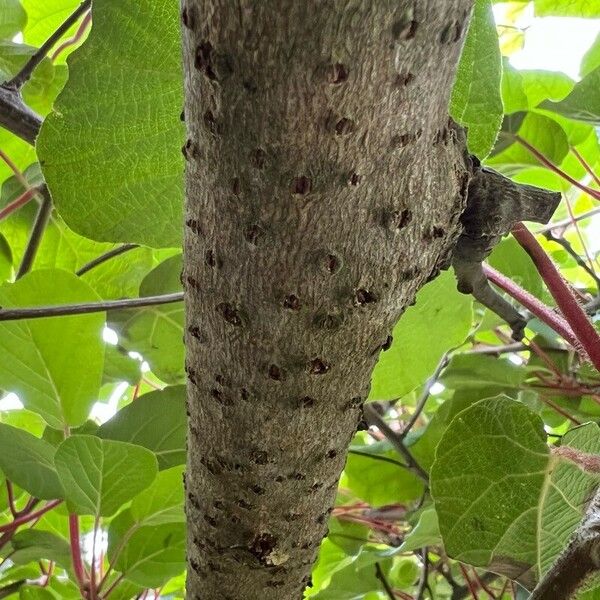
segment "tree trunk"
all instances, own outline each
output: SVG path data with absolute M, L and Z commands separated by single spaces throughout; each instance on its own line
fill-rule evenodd
M 192 600 L 287 600 L 300 598 L 324 534 L 348 445 L 359 423 L 374 364 L 396 321 L 420 288 L 437 270 L 459 232 L 458 218 L 465 203 L 468 174 L 463 138 L 448 121 L 448 99 L 470 12 L 471 0 L 368 0 L 182 0 L 187 130 L 186 218 L 184 282 L 187 308 L 188 462 L 186 478 L 188 533 L 188 598 Z

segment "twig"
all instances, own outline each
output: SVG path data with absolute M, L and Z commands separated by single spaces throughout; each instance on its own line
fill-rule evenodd
M 406 461 L 408 468 L 420 478 L 421 478 L 427 487 L 429 484 L 429 478 L 427 474 L 408 450 L 401 439 L 399 439 L 399 434 L 393 430 L 373 406 L 366 404 L 363 409 L 366 421 L 371 425 L 376 426 L 392 445 L 403 457 Z
M 42 124 L 42 118 L 25 104 L 17 91 L 7 89 L 0 85 L 0 125 L 33 146 Z
M 359 450 L 349 449 L 347 454 L 352 454 L 385 462 L 392 464 L 405 469 L 409 469 L 408 465 L 389 457 L 372 454 L 367 452 L 363 452 Z
M 16 518 L 20 515 L 16 508 L 14 496 L 14 492 L 12 484 L 7 478 L 5 481 L 6 486 L 7 498 L 10 511 L 13 518 Z
M 524 225 L 520 224 L 512 232 L 514 237 L 530 256 L 538 271 L 556 302 L 563 316 L 569 324 L 579 343 L 585 350 L 596 369 L 600 370 L 600 337 L 570 289 L 551 260 L 537 241 L 534 236 Z
M 127 309 L 166 304 L 178 302 L 183 300 L 183 292 L 175 292 L 175 293 L 137 298 L 124 299 L 76 304 L 70 304 L 50 306 L 42 306 L 22 308 L 10 308 L 0 309 L 0 321 L 8 321 L 26 319 L 32 319 L 63 316 L 70 315 L 77 315 L 108 311 L 116 309 Z
M 465 354 L 488 355 L 500 356 L 505 353 L 515 353 L 525 351 L 529 351 L 529 347 L 520 341 L 497 346 L 488 346 L 484 345 L 475 347 L 463 353 Z
M 42 199 L 34 221 L 29 240 L 25 249 L 22 260 L 16 275 L 16 279 L 20 278 L 30 270 L 33 264 L 52 211 L 52 200 L 48 189 L 45 184 L 41 189 L 41 195 Z
M 81 276 L 94 268 L 107 261 L 128 251 L 139 247 L 139 244 L 128 243 L 114 248 L 99 256 L 89 262 L 76 271 L 76 276 Z
M 578 222 L 596 215 L 600 213 L 600 206 L 590 210 L 579 215 L 574 216 L 573 219 L 569 218 L 554 222 L 540 228 L 534 233 L 538 234 L 542 234 L 547 231 L 551 231 L 557 229 L 567 227 L 573 224 L 574 221 Z
M 477 590 L 470 578 L 466 569 L 462 563 L 458 563 L 469 592 L 474 600 L 478 600 Z
M 408 422 L 404 429 L 400 433 L 396 434 L 400 442 L 403 442 L 420 416 L 430 395 L 431 386 L 437 381 L 443 369 L 447 366 L 449 359 L 447 351 L 442 357 L 431 377 L 427 381 L 422 393 Z
M 414 600 L 423 600 L 425 591 L 428 586 L 429 563 L 428 552 L 428 547 L 423 547 L 421 553 L 422 551 L 422 556 L 423 564 L 422 568 L 419 582 L 416 595 Z
M 390 600 L 397 600 L 393 590 L 390 585 L 385 576 L 379 562 L 375 562 L 376 575 L 377 579 L 379 579 L 387 595 Z
M 59 26 L 31 57 L 18 73 L 9 81 L 4 84 L 4 88 L 19 91 L 30 78 L 34 70 L 47 55 L 50 50 L 57 42 L 79 18 L 79 17 L 89 9 L 91 5 L 91 0 L 84 0 L 78 8 Z
M 23 585 L 27 583 L 27 580 L 23 579 L 24 580 L 19 580 L 9 584 L 1 588 L 0 589 L 0 599 L 7 598 L 11 596 L 20 589 Z
M 544 237 L 548 240 L 558 244 L 563 247 L 566 252 L 575 260 L 577 264 L 589 274 L 595 282 L 597 287 L 600 288 L 600 279 L 594 271 L 573 248 L 569 241 L 561 237 L 554 236 L 551 230 L 544 232 Z
M 570 543 L 538 584 L 531 595 L 529 600 L 569 600 L 590 575 L 598 570 L 597 556 L 600 549 L 600 493 L 598 489 L 580 524 L 571 537 Z

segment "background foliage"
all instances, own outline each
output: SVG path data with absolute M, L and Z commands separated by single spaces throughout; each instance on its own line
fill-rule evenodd
M 523 344 L 509 340 L 510 331 L 498 318 L 456 291 L 451 271 L 427 285 L 393 331 L 393 342 L 375 369 L 371 394 L 393 434 L 374 427 L 355 435 L 330 523 L 306 596 L 318 600 L 437 599 L 490 597 L 502 600 L 527 597 L 510 578 L 530 585 L 545 573 L 565 545 L 597 483 L 597 477 L 557 458 L 551 449 L 559 444 L 594 454 L 600 453 L 600 377 L 546 322 L 532 318 Z M 78 598 L 88 575 L 103 598 L 183 598 L 185 557 L 182 471 L 185 460 L 183 306 L 179 303 L 33 320 L 0 321 L 0 598 L 37 600 Z M 95 0 L 93 22 L 77 22 L 39 65 L 22 91 L 25 102 L 45 119 L 36 149 L 0 128 L 0 307 L 26 307 L 152 296 L 180 291 L 182 179 L 182 94 L 177 3 L 170 0 Z M 536 14 L 600 18 L 598 2 L 543 0 L 511 3 L 504 23 L 495 24 L 489 0 L 477 0 L 451 101 L 451 115 L 467 128 L 470 152 L 512 178 L 564 193 L 552 227 L 539 229 L 538 238 L 597 323 L 599 283 L 597 200 L 600 183 L 600 35 L 583 58 L 578 82 L 560 72 L 516 70 L 506 58 L 523 44 L 527 34 L 514 25 L 520 13 L 533 7 Z M 0 78 L 9 80 L 76 7 L 79 0 L 0 0 Z M 552 305 L 553 299 L 529 257 L 513 238 L 503 240 L 488 262 L 540 301 Z M 17 277 L 40 199 L 18 204 L 24 193 L 46 180 L 55 204 L 30 273 Z M 593 586 L 581 598 L 600 598 Z

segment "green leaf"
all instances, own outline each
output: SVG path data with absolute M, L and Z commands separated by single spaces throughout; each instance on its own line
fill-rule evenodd
M 600 32 L 596 38 L 594 43 L 588 50 L 582 59 L 580 70 L 580 74 L 582 78 L 598 67 L 600 67 Z
M 431 546 L 440 545 L 441 539 L 437 514 L 434 508 L 427 508 L 421 515 L 417 524 L 404 539 L 404 540 L 398 551 L 401 552 L 411 552 L 427 546 Z
M 103 378 L 103 384 L 108 383 L 125 381 L 131 385 L 135 385 L 141 380 L 141 365 L 140 361 L 134 358 L 130 357 L 126 351 L 118 346 L 106 345 L 105 350 L 105 358 Z
M 71 556 L 70 545 L 65 539 L 47 531 L 32 529 L 26 529 L 20 531 L 14 535 L 11 541 L 12 551 L 9 559 L 16 564 L 23 565 L 33 561 L 37 562 L 42 559 L 50 560 L 54 561 L 64 568 L 68 569 L 71 565 Z
M 172 386 L 159 391 L 150 392 L 141 396 L 117 412 L 115 416 L 100 427 L 97 434 L 102 438 L 122 441 L 142 446 L 154 452 L 157 458 L 160 469 L 164 469 L 185 463 L 186 451 L 186 443 L 185 386 Z
M 111 516 L 126 502 L 132 499 L 136 494 L 145 489 L 152 483 L 157 473 L 156 459 L 152 453 L 143 447 L 116 441 L 102 439 L 88 435 L 73 435 L 65 440 L 56 451 L 55 463 L 59 478 L 64 489 L 69 510 L 77 514 L 87 514 L 99 516 Z
M 453 421 L 440 442 L 431 474 L 432 493 L 446 550 L 449 556 L 476 566 L 483 566 L 514 578 L 530 588 L 541 577 L 565 546 L 571 533 L 580 521 L 589 495 L 598 484 L 598 476 L 585 473 L 573 464 L 550 457 L 541 419 L 520 403 L 501 396 L 480 401 L 460 413 Z M 562 444 L 596 454 L 600 451 L 600 436 L 597 424 L 590 424 L 566 433 Z
M 180 383 L 185 380 L 183 335 L 184 319 L 184 309 L 183 302 L 158 306 L 150 306 L 136 310 L 112 311 L 110 315 L 110 326 L 119 334 L 120 342 L 127 350 L 139 352 L 149 364 L 153 372 L 166 383 Z M 140 286 L 140 297 L 181 291 L 180 277 L 182 266 L 182 255 L 178 254 L 162 262 L 145 277 Z
M 185 516 L 183 507 L 184 501 L 183 475 L 185 471 L 181 465 L 161 471 L 150 486 L 132 500 L 130 509 L 131 515 L 137 526 L 147 526 L 160 525 L 168 523 L 185 523 Z
M 23 31 L 25 42 L 35 46 L 40 46 L 67 18 L 79 5 L 81 0 L 44 0 L 44 3 L 37 0 L 20 0 L 27 13 L 27 25 Z
M 600 17 L 600 7 L 595 0 L 534 0 L 534 7 L 536 16 L 553 16 L 576 17 Z
M 131 514 L 129 510 L 119 514 L 111 523 L 109 529 L 109 539 L 108 558 L 115 564 L 115 568 L 123 574 L 127 580 L 149 588 L 158 588 L 171 578 L 183 572 L 185 568 L 185 553 L 186 539 L 184 523 L 169 523 L 158 525 L 135 528 Z M 122 550 L 118 551 L 119 546 L 123 546 Z
M 63 491 L 58 479 L 53 460 L 55 450 L 49 443 L 36 437 L 25 431 L 0 422 L 0 468 L 9 480 L 35 497 L 42 499 L 55 499 L 63 497 Z
M 21 4 L 20 0 L 0 0 L 0 38 L 2 39 L 11 38 L 23 29 L 27 21 L 27 15 Z
M 0 362 L 0 380 L 5 389 L 15 392 L 27 408 L 41 415 L 51 427 L 63 430 L 66 425 L 76 426 L 85 422 L 99 389 L 104 359 L 103 354 L 102 329 L 104 325 L 104 313 L 41 319 L 0 322 L 0 348 L 3 358 Z M 89 286 L 70 273 L 58 269 L 33 271 L 15 283 L 0 285 L 0 307 L 20 307 L 98 301 L 98 297 Z
M 501 125 L 504 112 L 500 90 L 502 71 L 502 66 L 497 34 L 490 0 L 477 0 L 460 60 L 450 103 L 450 114 L 458 122 L 468 128 L 468 145 L 470 152 L 482 159 L 488 155 L 492 148 Z
M 464 390 L 470 388 L 482 388 L 491 389 L 496 388 L 496 392 L 513 389 L 518 389 L 526 378 L 527 372 L 525 368 L 515 364 L 504 358 L 497 358 L 485 355 L 470 354 L 457 354 L 451 359 L 450 363 L 440 378 L 439 382 L 447 387 L 457 390 Z
M 404 464 L 403 458 L 385 441 L 373 444 L 359 445 L 352 445 L 350 449 L 362 454 L 349 453 L 344 471 L 345 477 L 344 487 L 351 489 L 352 493 L 371 505 L 376 507 L 396 503 L 401 503 L 418 499 L 423 491 L 423 483 L 418 477 L 405 467 L 384 460 L 391 459 Z
M 456 289 L 456 283 L 452 270 L 443 273 L 419 291 L 416 298 L 416 305 L 409 308 L 393 330 L 393 343 L 389 350 L 381 353 L 373 374 L 370 399 L 390 399 L 403 396 L 423 383 L 432 374 L 444 353 L 463 342 L 470 329 L 472 317 L 472 300 L 470 296 L 460 294 Z
M 180 151 L 183 141 L 183 125 L 179 118 L 183 102 L 183 95 L 178 5 L 170 0 L 141 0 L 125 3 L 120 0 L 96 0 L 94 7 L 94 24 L 86 44 L 70 59 L 70 79 L 55 105 L 55 110 L 45 121 L 36 145 L 45 176 L 61 217 L 74 231 L 95 240 L 136 242 L 155 247 L 180 245 L 181 241 L 183 157 Z
M 600 67 L 597 67 L 575 85 L 571 93 L 559 102 L 554 102 L 547 100 L 541 103 L 540 107 L 560 114 L 569 118 L 585 122 L 590 123 L 596 126 L 600 125 Z

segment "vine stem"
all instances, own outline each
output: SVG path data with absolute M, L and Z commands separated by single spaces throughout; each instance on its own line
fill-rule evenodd
M 91 0 L 85 0 L 50 36 L 31 57 L 17 74 L 7 83 L 3 84 L 5 88 L 19 91 L 30 78 L 35 69 L 47 55 L 50 50 L 56 43 L 80 17 L 83 14 L 91 7 Z
M 575 156 L 587 172 L 593 179 L 597 185 L 600 185 L 600 177 L 598 177 L 591 167 L 583 157 L 577 150 L 575 147 L 572 147 L 571 150 Z
M 91 11 L 88 11 L 82 20 L 78 29 L 74 35 L 61 43 L 51 55 L 51 60 L 55 61 L 58 56 L 67 48 L 79 42 L 87 30 L 91 22 L 92 18 Z
M 0 221 L 7 217 L 27 203 L 39 192 L 38 188 L 30 188 L 23 192 L 20 196 L 0 210 Z
M 555 173 L 582 191 L 588 194 L 596 200 L 600 200 L 600 192 L 589 187 L 583 184 L 558 167 L 531 144 L 518 135 L 514 135 L 515 139 L 523 146 L 542 164 Z
M 86 582 L 86 575 L 83 563 L 80 542 L 79 519 L 77 514 L 69 514 L 69 534 L 70 538 L 71 554 L 74 572 L 77 581 L 83 598 L 87 597 L 85 594 Z
M 586 351 L 595 368 L 600 370 L 600 337 L 583 309 L 577 301 L 571 290 L 560 274 L 552 261 L 531 232 L 523 224 L 519 224 L 511 231 L 514 237 L 530 256 L 536 266 L 538 271 L 556 302 L 558 307 L 571 328 L 580 344 Z
M 178 302 L 183 300 L 183 292 L 175 292 L 175 293 L 137 298 L 112 300 L 97 302 L 48 306 L 43 306 L 19 308 L 8 308 L 4 309 L 0 308 L 0 321 L 6 321 L 52 317 L 71 315 L 77 315 L 108 311 L 108 310 L 137 308 Z
M 21 525 L 37 519 L 60 504 L 63 500 L 54 500 L 49 502 L 45 506 L 34 512 L 24 514 L 16 518 L 12 521 L 4 525 L 0 526 L 0 532 L 4 533 L 5 532 L 13 531 Z
M 499 287 L 509 295 L 520 303 L 538 318 L 545 323 L 574 347 L 579 349 L 581 346 L 576 336 L 567 322 L 563 317 L 555 313 L 552 309 L 504 275 L 494 269 L 490 266 L 484 263 L 483 268 L 484 272 L 490 281 Z
M 0 157 L 14 174 L 14 175 L 21 184 L 24 189 L 29 189 L 30 186 L 24 175 L 8 155 L 0 148 Z

